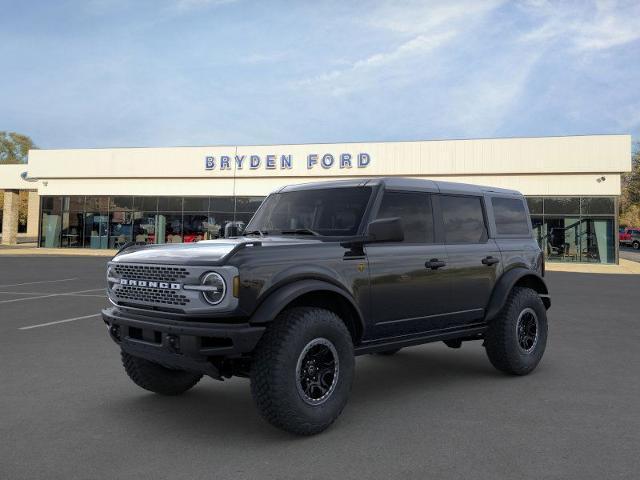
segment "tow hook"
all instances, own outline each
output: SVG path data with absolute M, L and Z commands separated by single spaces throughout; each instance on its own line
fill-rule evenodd
M 179 337 L 175 335 L 170 334 L 166 336 L 166 337 L 169 350 L 175 353 L 180 353 L 180 346 Z
M 112 325 L 108 327 L 108 328 L 110 336 L 117 342 L 119 343 L 121 341 L 121 337 L 120 328 L 118 325 Z

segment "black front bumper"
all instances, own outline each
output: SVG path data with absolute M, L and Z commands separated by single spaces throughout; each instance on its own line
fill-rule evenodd
M 103 321 L 108 325 L 110 335 L 124 352 L 173 368 L 203 373 L 219 379 L 221 375 L 211 359 L 239 357 L 254 350 L 266 327 L 251 326 L 247 323 L 237 324 L 229 324 L 185 321 L 153 317 L 125 312 L 118 308 L 112 307 L 102 310 Z

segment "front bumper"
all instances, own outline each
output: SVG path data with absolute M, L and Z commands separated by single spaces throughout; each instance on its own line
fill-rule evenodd
M 102 311 L 103 320 L 108 326 L 110 335 L 124 352 L 173 368 L 207 374 L 215 378 L 220 378 L 220 373 L 211 360 L 215 358 L 239 357 L 254 350 L 266 327 L 251 326 L 247 323 L 235 324 L 192 322 L 139 315 L 125 312 L 115 306 Z

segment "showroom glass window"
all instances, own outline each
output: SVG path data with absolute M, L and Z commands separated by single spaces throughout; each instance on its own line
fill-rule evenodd
M 615 263 L 615 247 L 617 239 L 614 234 L 615 228 L 616 205 L 614 197 L 528 197 L 527 200 L 532 218 L 534 236 L 549 261 L 564 262 Z
M 195 242 L 201 240 L 218 238 L 228 232 L 239 232 L 246 225 L 262 201 L 264 197 L 216 197 L 98 196 L 42 196 L 41 201 L 41 225 L 40 246 L 47 247 L 91 248 L 95 249 L 118 248 L 130 241 L 140 244 Z

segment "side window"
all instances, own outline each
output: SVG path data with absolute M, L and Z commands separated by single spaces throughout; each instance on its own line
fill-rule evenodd
M 518 198 L 507 198 L 493 197 L 491 200 L 495 217 L 496 229 L 498 234 L 511 235 L 529 235 L 529 223 L 522 199 Z
M 463 196 L 441 195 L 440 200 L 445 233 L 445 239 L 447 243 L 483 243 L 487 241 L 488 235 L 483 213 L 481 198 L 473 196 Z
M 404 228 L 404 242 L 411 243 L 433 243 L 434 239 L 434 228 L 431 201 L 431 195 L 424 193 L 420 193 L 385 191 L 377 216 L 377 218 L 388 218 L 397 217 L 401 218 Z

